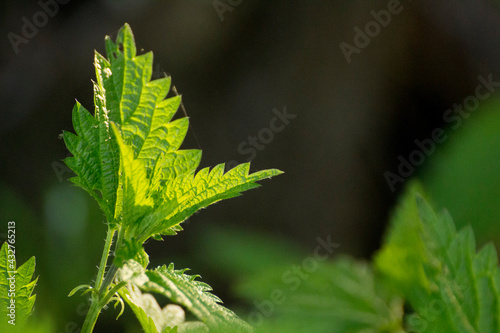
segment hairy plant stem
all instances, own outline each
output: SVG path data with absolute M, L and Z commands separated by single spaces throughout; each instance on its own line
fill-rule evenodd
M 100 289 L 99 290 L 99 294 L 102 295 L 104 294 L 107 288 L 112 282 L 113 281 L 118 269 L 118 267 L 113 264 L 112 264 L 106 275 Z
M 91 303 L 91 305 L 88 312 L 86 317 L 82 328 L 81 333 L 90 333 L 92 332 L 100 312 L 102 308 L 99 303 L 98 295 L 92 294 Z
M 94 288 L 91 299 L 91 304 L 82 328 L 81 333 L 90 333 L 92 332 L 100 312 L 105 305 L 102 301 L 105 299 L 109 300 L 106 294 L 107 289 L 113 280 L 117 270 L 116 266 L 112 265 L 105 276 L 106 267 L 111 249 L 112 243 L 116 230 L 116 228 L 109 228 L 107 234 L 98 272 Z
M 107 263 L 112 244 L 112 241 L 116 230 L 114 229 L 108 229 L 108 230 L 103 251 L 97 276 L 95 284 L 95 289 L 100 291 L 101 285 L 103 281 L 104 276 Z
M 105 293 L 107 288 L 113 281 L 118 269 L 118 267 L 113 264 L 112 263 L 109 269 L 104 277 L 104 280 L 100 286 L 99 290 L 99 294 L 102 295 Z M 114 250 L 116 251 L 121 245 L 123 238 L 125 229 L 121 227 L 118 227 L 118 232 Z M 101 276 L 101 280 L 102 282 L 102 278 Z M 96 284 L 96 288 L 97 290 L 97 286 Z M 114 230 L 113 233 L 115 232 Z

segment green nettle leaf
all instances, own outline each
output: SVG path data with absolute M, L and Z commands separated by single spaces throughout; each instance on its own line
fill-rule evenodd
M 15 248 L 9 250 L 10 246 L 5 241 L 0 250 L 0 321 L 1 319 L 0 327 L 7 327 L 16 328 L 10 325 L 22 326 L 27 318 L 32 312 L 36 296 L 32 294 L 38 278 L 32 279 L 35 268 L 35 257 L 32 257 L 21 266 L 16 267 L 15 254 Z
M 419 195 L 415 198 L 416 189 L 412 188 L 403 199 L 401 207 L 392 222 L 391 232 L 385 245 L 375 260 L 377 267 L 397 290 L 405 294 L 415 313 L 406 317 L 410 332 L 500 332 L 500 274 L 498 268 L 497 252 L 492 244 L 486 245 L 477 253 L 472 229 L 467 227 L 457 232 L 450 216 L 446 211 L 436 214 L 428 203 Z
M 201 150 L 179 150 L 188 129 L 188 118 L 172 119 L 180 104 L 180 95 L 165 99 L 169 91 L 171 81 L 169 77 L 151 81 L 153 58 L 152 52 L 137 56 L 134 38 L 127 23 L 119 32 L 115 43 L 107 36 L 106 41 L 107 59 L 96 52 L 95 61 L 97 81 L 94 85 L 95 112 L 93 116 L 77 102 L 73 111 L 73 123 L 76 134 L 64 131 L 63 136 L 68 148 L 74 156 L 64 161 L 77 175 L 70 180 L 85 190 L 96 199 L 107 218 L 110 226 L 124 227 L 122 233 L 124 241 L 141 245 L 149 238 L 161 239 L 161 235 L 172 235 L 181 230 L 180 224 L 197 211 L 221 200 L 238 196 L 241 192 L 260 186 L 255 182 L 283 173 L 277 169 L 266 170 L 249 174 L 249 163 L 241 164 L 224 174 L 224 164 L 219 164 L 211 170 L 206 168 L 196 172 L 201 158 Z M 137 258 L 138 254 L 129 253 L 131 248 L 140 248 L 130 245 L 126 256 L 117 249 L 122 259 Z
M 124 297 L 129 303 L 133 301 L 136 305 L 141 303 L 133 300 L 135 295 L 135 299 L 139 298 L 133 288 L 136 286 L 145 292 L 152 292 L 160 294 L 185 307 L 197 317 L 202 323 L 195 324 L 197 322 L 185 323 L 177 317 L 169 324 L 157 325 L 158 329 L 168 326 L 174 327 L 189 324 L 198 332 L 210 329 L 210 332 L 252 332 L 252 327 L 240 319 L 231 311 L 220 305 L 221 300 L 209 292 L 213 289 L 207 284 L 197 280 L 197 275 L 189 275 L 185 274 L 186 269 L 180 270 L 175 270 L 173 265 L 159 267 L 153 270 L 145 270 L 142 265 L 134 261 L 130 260 L 120 269 L 119 280 L 129 283 L 128 288 L 122 292 Z M 151 320 L 156 323 L 160 321 L 151 316 Z M 168 312 L 168 306 L 163 310 Z M 159 307 L 157 310 L 152 313 L 158 313 Z
M 171 82 L 169 77 L 151 81 L 153 58 L 151 51 L 137 56 L 134 35 L 126 23 L 120 30 L 115 41 L 106 36 L 106 58 L 96 52 L 94 61 L 97 79 L 94 85 L 95 110 L 93 115 L 77 102 L 73 110 L 73 123 L 75 134 L 64 131 L 63 138 L 72 155 L 64 161 L 77 175 L 70 180 L 86 191 L 96 200 L 106 217 L 109 229 L 95 285 L 75 289 L 91 291 L 91 306 L 81 332 L 91 332 L 102 308 L 111 300 L 118 300 L 117 292 L 131 307 L 147 332 L 178 332 L 202 331 L 207 327 L 211 329 L 249 327 L 231 312 L 218 304 L 219 300 L 207 292 L 209 287 L 170 267 L 159 268 L 145 273 L 149 282 L 145 284 L 130 283 L 125 287 L 114 280 L 117 269 L 131 260 L 145 269 L 150 261 L 142 245 L 150 238 L 161 240 L 163 235 L 173 235 L 182 230 L 181 223 L 197 211 L 221 200 L 238 196 L 242 192 L 259 186 L 256 182 L 283 173 L 275 169 L 250 173 L 250 163 L 244 163 L 226 172 L 224 163 L 197 171 L 201 157 L 201 150 L 180 150 L 189 127 L 188 117 L 172 120 L 181 103 L 180 96 L 168 98 Z M 177 310 L 161 309 L 148 295 L 144 295 L 134 287 L 139 286 L 142 290 L 159 292 L 184 306 L 200 319 L 201 323 L 180 323 L 164 319 Z M 114 254 L 113 264 L 105 275 L 109 252 Z M 113 252 L 112 245 L 116 234 L 116 239 Z

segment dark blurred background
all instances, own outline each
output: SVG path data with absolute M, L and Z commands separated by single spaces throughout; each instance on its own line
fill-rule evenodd
M 44 23 L 42 2 L 5 0 L 0 3 L 2 47 L 0 51 L 0 176 L 0 232 L 6 232 L 7 221 L 16 220 L 19 263 L 33 255 L 37 256 L 36 316 L 50 317 L 57 332 L 71 331 L 83 322 L 82 297 L 66 298 L 69 289 L 95 278 L 106 229 L 104 218 L 91 198 L 67 180 L 71 175 L 60 161 L 69 155 L 59 133 L 72 129 L 71 112 L 76 97 L 87 109 L 92 110 L 93 50 L 104 54 L 104 35 L 116 36 L 117 30 L 127 21 L 134 31 L 138 50 L 154 52 L 154 78 L 167 73 L 180 93 L 192 126 L 183 148 L 203 148 L 202 167 L 230 161 L 245 162 L 253 155 L 238 146 L 250 147 L 249 136 L 258 136 L 279 110 L 295 116 L 283 129 L 261 143 L 252 161 L 252 171 L 279 167 L 285 174 L 262 183 L 263 187 L 209 208 L 191 218 L 178 236 L 146 244 L 153 264 L 172 262 L 202 275 L 229 307 L 240 304 L 229 288 L 229 279 L 219 272 L 207 249 L 214 240 L 228 253 L 240 251 L 223 233 L 228 230 L 261 235 L 258 247 L 279 240 L 306 254 L 314 250 L 318 237 L 328 237 L 340 245 L 337 251 L 368 259 L 380 245 L 390 211 L 404 185 L 398 182 L 393 193 L 383 174 L 387 171 L 397 174 L 399 154 L 406 159 L 417 147 L 413 141 L 429 138 L 434 128 L 443 128 L 449 137 L 411 174 L 421 177 L 437 205 L 447 207 L 460 225 L 473 224 L 480 241 L 498 238 L 500 149 L 500 105 L 494 93 L 454 129 L 442 118 L 447 110 L 475 93 L 479 76 L 500 82 L 500 5 L 495 1 L 399 1 L 399 12 L 369 40 L 369 44 L 346 57 L 340 45 L 344 42 L 354 46 L 356 31 L 375 19 L 370 11 L 387 10 L 389 4 L 398 1 L 236 1 L 140 0 L 62 1 Z M 135 325 L 132 317 L 115 323 L 116 310 L 103 313 L 97 333 L 108 325 L 122 332 L 125 324 Z M 25 18 L 32 23 L 35 15 L 41 26 L 26 39 L 22 32 Z M 14 34 L 25 40 L 12 43 Z

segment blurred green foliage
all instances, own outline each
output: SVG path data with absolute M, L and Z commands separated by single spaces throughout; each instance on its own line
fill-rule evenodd
M 424 169 L 420 177 L 430 197 L 438 206 L 446 208 L 450 213 L 458 228 L 471 224 L 476 232 L 478 243 L 484 244 L 486 241 L 493 240 L 498 249 L 500 242 L 500 190 L 500 99 L 491 99 L 463 121 L 463 125 L 455 130 L 445 129 L 450 138 L 441 146 L 437 146 L 436 150 L 423 167 Z
M 390 296 L 385 287 L 373 274 L 372 270 L 367 263 L 354 261 L 349 256 L 331 260 L 336 251 L 329 251 L 326 245 L 328 237 L 318 237 L 318 245 L 309 252 L 297 249 L 292 243 L 246 230 L 216 230 L 206 234 L 202 249 L 214 269 L 233 276 L 234 292 L 247 301 L 247 315 L 241 317 L 257 328 L 257 332 L 357 332 L 374 327 L 379 327 L 378 332 L 398 332 L 402 318 L 402 303 L 399 297 Z

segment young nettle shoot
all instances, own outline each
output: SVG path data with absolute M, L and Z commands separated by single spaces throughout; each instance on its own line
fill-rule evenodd
M 72 115 L 75 134 L 64 131 L 63 137 L 67 147 L 73 156 L 64 161 L 77 175 L 70 180 L 86 191 L 96 200 L 105 216 L 108 228 L 105 244 L 95 283 L 91 286 L 78 286 L 71 294 L 80 290 L 90 293 L 91 305 L 81 332 L 92 332 L 102 308 L 112 301 L 129 304 L 146 332 L 173 332 L 182 327 L 182 331 L 251 331 L 251 327 L 232 312 L 219 304 L 220 300 L 208 292 L 212 289 L 183 270 L 175 270 L 173 264 L 148 270 L 149 258 L 142 245 L 150 238 L 161 240 L 163 235 L 173 235 L 182 230 L 181 223 L 197 211 L 221 200 L 238 196 L 242 192 L 259 186 L 256 182 L 283 173 L 275 169 L 249 173 L 250 163 L 241 164 L 226 172 L 224 163 L 197 171 L 201 156 L 201 150 L 179 150 L 190 124 L 187 117 L 171 120 L 181 104 L 181 96 L 166 98 L 171 85 L 170 77 L 152 80 L 153 56 L 151 52 L 137 56 L 134 38 L 129 25 L 125 24 L 119 31 L 116 40 L 106 37 L 105 41 L 107 58 L 96 52 L 94 60 L 97 80 L 94 84 L 94 97 L 95 107 L 93 115 L 77 102 Z M 184 313 L 181 307 L 151 308 L 151 295 L 142 293 L 153 292 L 163 294 L 176 303 L 183 306 L 198 318 L 200 322 L 184 322 Z

